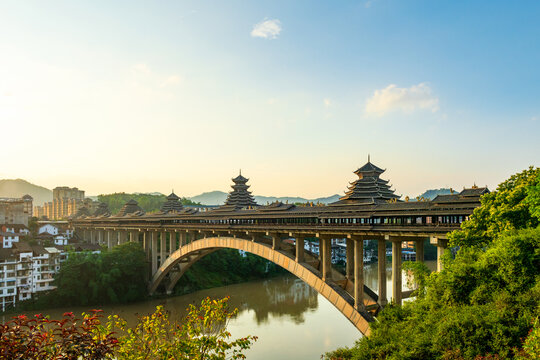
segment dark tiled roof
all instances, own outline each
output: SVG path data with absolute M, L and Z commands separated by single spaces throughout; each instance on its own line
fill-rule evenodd
M 77 218 L 86 217 L 90 216 L 90 213 L 87 207 L 83 206 L 81 206 L 73 216 L 73 218 Z
M 480 196 L 490 192 L 489 191 L 487 187 L 480 187 L 482 188 L 476 187 L 472 187 L 474 188 L 465 189 L 462 191 L 460 193 L 461 196 Z
M 12 259 L 15 257 L 13 253 L 12 249 L 8 249 L 0 248 L 0 260 L 7 260 Z
M 183 208 L 183 207 L 180 201 L 179 202 L 180 198 L 173 192 L 168 196 L 166 202 L 162 205 L 161 210 L 161 212 L 165 213 L 174 212 L 180 212 Z
M 376 166 L 369 161 L 367 163 L 355 171 L 355 173 L 366 173 L 375 172 L 381 174 L 386 170 L 384 170 Z
M 144 210 L 138 206 L 138 204 L 135 200 L 131 199 L 122 207 L 120 211 L 116 216 L 125 216 L 129 214 L 140 215 L 144 215 Z
M 394 190 L 392 190 L 387 180 L 380 179 L 379 175 L 385 171 L 369 162 L 354 172 L 359 178 L 350 184 L 344 196 L 337 202 L 333 203 L 333 205 L 345 204 L 355 202 L 365 204 L 378 203 L 399 198 L 399 196 L 394 194 Z
M 32 251 L 32 247 L 29 243 L 22 241 L 21 242 L 17 242 L 13 244 L 14 246 L 14 250 L 17 252 L 30 252 Z
M 31 245 L 33 253 L 37 255 L 41 255 L 48 254 L 48 253 L 44 247 L 40 245 Z
M 233 190 L 229 194 L 226 200 L 225 205 L 232 205 L 236 207 L 258 206 L 250 191 L 248 191 L 249 185 L 245 185 L 248 179 L 244 177 L 240 174 L 240 175 L 233 179 L 234 185 L 232 185 Z
M 106 217 L 110 216 L 111 214 L 107 204 L 102 202 L 100 202 L 97 209 L 96 210 L 93 215 L 95 217 L 101 216 Z

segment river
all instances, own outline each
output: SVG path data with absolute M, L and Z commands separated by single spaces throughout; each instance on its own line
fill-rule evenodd
M 296 277 L 291 275 L 271 279 L 244 283 L 223 287 L 204 290 L 186 295 L 125 305 L 109 306 L 101 306 L 106 315 L 115 313 L 134 325 L 138 315 L 146 315 L 154 311 L 157 305 L 164 305 L 165 309 L 171 312 L 172 317 L 178 319 L 183 317 L 188 304 L 196 304 L 206 297 L 219 298 L 230 296 L 230 305 L 239 309 L 239 315 L 229 323 L 229 328 L 233 338 L 256 334 L 260 338 L 245 353 L 248 359 L 319 359 L 323 353 L 344 346 L 352 346 L 356 340 L 362 336 L 354 326 L 335 308 L 323 297 Z M 377 263 L 365 266 L 365 284 L 377 292 Z M 55 318 L 61 318 L 64 311 L 73 311 L 78 315 L 88 308 L 71 308 L 69 309 L 55 309 L 41 312 Z M 388 266 L 387 293 L 391 296 L 391 268 Z M 435 262 L 425 262 L 432 270 L 435 266 Z M 403 288 L 407 290 L 405 278 Z

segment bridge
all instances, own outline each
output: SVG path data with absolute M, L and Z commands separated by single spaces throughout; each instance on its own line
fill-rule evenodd
M 386 284 L 386 241 L 392 242 L 392 301 L 401 304 L 412 292 L 402 292 L 402 243 L 414 241 L 416 249 L 416 261 L 424 261 L 424 245 L 426 238 L 437 247 L 437 269 L 441 268 L 440 258 L 447 245 L 447 233 L 458 228 L 480 204 L 480 196 L 489 191 L 485 188 L 475 187 L 447 195 L 439 195 L 434 200 L 401 201 L 381 175 L 384 171 L 369 161 L 355 172 L 359 178 L 351 183 L 345 195 L 338 201 L 330 205 L 306 204 L 299 206 L 277 202 L 266 205 L 258 205 L 249 191 L 248 179 L 240 175 L 233 179 L 234 185 L 224 205 L 210 210 L 183 207 L 175 193 L 170 194 L 159 212 L 147 214 L 132 200 L 125 204 L 118 214 L 112 215 L 104 203 L 92 214 L 83 208 L 70 220 L 77 235 L 86 241 L 112 247 L 129 241 L 140 243 L 145 250 L 151 273 L 148 289 L 151 294 L 157 291 L 171 293 L 175 285 L 189 267 L 208 254 L 222 248 L 237 249 L 260 256 L 282 267 L 304 281 L 326 298 L 364 334 L 369 335 L 369 324 L 387 301 L 386 286 L 379 286 L 378 294 L 364 284 L 364 240 L 378 241 L 378 284 Z M 332 267 L 332 243 L 333 239 L 346 239 L 346 267 L 344 275 Z M 318 255 L 305 250 L 305 240 L 315 237 L 320 245 Z

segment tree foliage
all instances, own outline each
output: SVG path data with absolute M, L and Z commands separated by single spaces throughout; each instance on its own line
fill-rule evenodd
M 92 310 L 90 314 L 83 314 L 83 319 L 78 319 L 71 313 L 65 313 L 63 320 L 51 320 L 39 314 L 32 318 L 21 315 L 0 326 L 0 359 L 28 359 L 32 360 L 51 359 L 63 359 L 76 360 L 80 359 L 153 360 L 185 359 L 204 360 L 245 359 L 243 351 L 250 348 L 251 344 L 258 339 L 254 336 L 232 339 L 227 329 L 228 321 L 237 315 L 238 309 L 228 310 L 228 298 L 213 300 L 205 298 L 199 307 L 190 304 L 187 316 L 180 322 L 171 322 L 168 314 L 160 305 L 152 315 L 140 317 L 138 323 L 132 328 L 128 327 L 127 322 L 117 315 L 110 315 L 106 324 L 101 324 L 99 310 Z
M 127 334 L 119 339 L 119 348 L 116 354 L 118 360 L 188 359 L 199 360 L 210 359 L 214 360 L 225 359 L 241 359 L 245 358 L 242 352 L 250 347 L 257 337 L 251 336 L 230 340 L 231 334 L 227 330 L 228 321 L 237 315 L 238 309 L 230 311 L 228 307 L 228 297 L 217 301 L 207 298 L 202 301 L 200 308 L 190 304 L 188 314 L 181 323 L 171 322 L 168 313 L 164 311 L 163 306 L 158 306 L 154 314 L 140 318 L 136 327 L 130 329 L 124 320 L 115 315 L 109 318 L 108 330 L 113 332 L 116 328 Z
M 100 327 L 99 310 L 94 310 L 89 314 L 83 314 L 82 319 L 78 319 L 71 312 L 65 313 L 63 320 L 51 320 L 39 314 L 30 319 L 24 315 L 18 316 L 0 326 L 0 359 L 27 359 L 31 360 L 54 359 L 103 359 L 112 357 L 118 341 L 113 333 Z
M 54 284 L 57 288 L 48 293 L 22 303 L 18 308 L 27 309 L 35 309 L 51 307 L 73 305 L 78 306 L 114 303 L 123 303 L 143 300 L 147 295 L 148 270 L 145 253 L 140 244 L 131 242 L 117 246 L 110 250 L 105 250 L 100 253 L 85 252 L 75 253 L 69 253 L 67 259 L 62 264 L 59 271 L 55 276 Z
M 452 233 L 452 239 L 460 248 L 455 259 L 446 258 L 443 271 L 426 275 L 425 270 L 414 265 L 407 268 L 415 275 L 421 274 L 416 280 L 425 285 L 415 300 L 406 303 L 402 306 L 388 305 L 371 326 L 371 336 L 360 339 L 353 348 L 345 348 L 326 354 L 326 358 L 364 359 L 483 359 L 534 358 L 538 355 L 538 332 L 537 327 L 540 310 L 540 229 L 537 215 L 540 210 L 538 198 L 539 170 L 531 168 L 510 178 L 499 186 L 495 192 L 482 197 L 482 204 L 460 231 Z
M 136 193 L 138 194 L 122 193 L 113 193 L 115 194 L 98 195 L 98 201 L 107 204 L 112 214 L 118 213 L 123 206 L 131 199 L 135 200 L 142 209 L 147 212 L 152 212 L 159 211 L 166 200 L 166 196 L 161 194 L 160 195 L 154 194 L 144 194 Z M 184 205 L 201 205 L 186 198 L 181 198 L 180 202 Z
M 496 191 L 482 196 L 481 201 L 481 206 L 475 209 L 469 220 L 463 223 L 460 230 L 452 232 L 449 237 L 452 246 L 482 247 L 487 245 L 505 231 L 537 227 L 540 223 L 540 169 L 532 167 L 512 176 L 498 186 Z

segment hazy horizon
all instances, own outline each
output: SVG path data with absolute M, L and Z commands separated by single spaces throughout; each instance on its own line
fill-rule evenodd
M 256 195 L 314 198 L 343 193 L 356 176 L 352 172 L 367 161 L 368 153 L 375 165 L 388 170 L 381 177 L 389 180 L 397 194 L 416 195 L 428 189 L 487 186 L 491 189 L 517 171 L 539 165 L 540 153 L 540 49 L 539 2 L 528 1 L 517 4 L 502 1 L 434 3 L 429 1 L 368 0 L 359 2 L 263 1 L 254 3 L 198 1 L 148 3 L 141 1 L 119 2 L 25 1 L 1 3 L 0 46 L 0 119 L 4 132 L 4 151 L 0 179 L 21 178 L 43 187 L 76 186 L 91 195 L 119 192 L 174 192 L 189 197 L 212 190 L 230 191 L 231 179 L 240 171 L 250 179 L 251 191 Z

